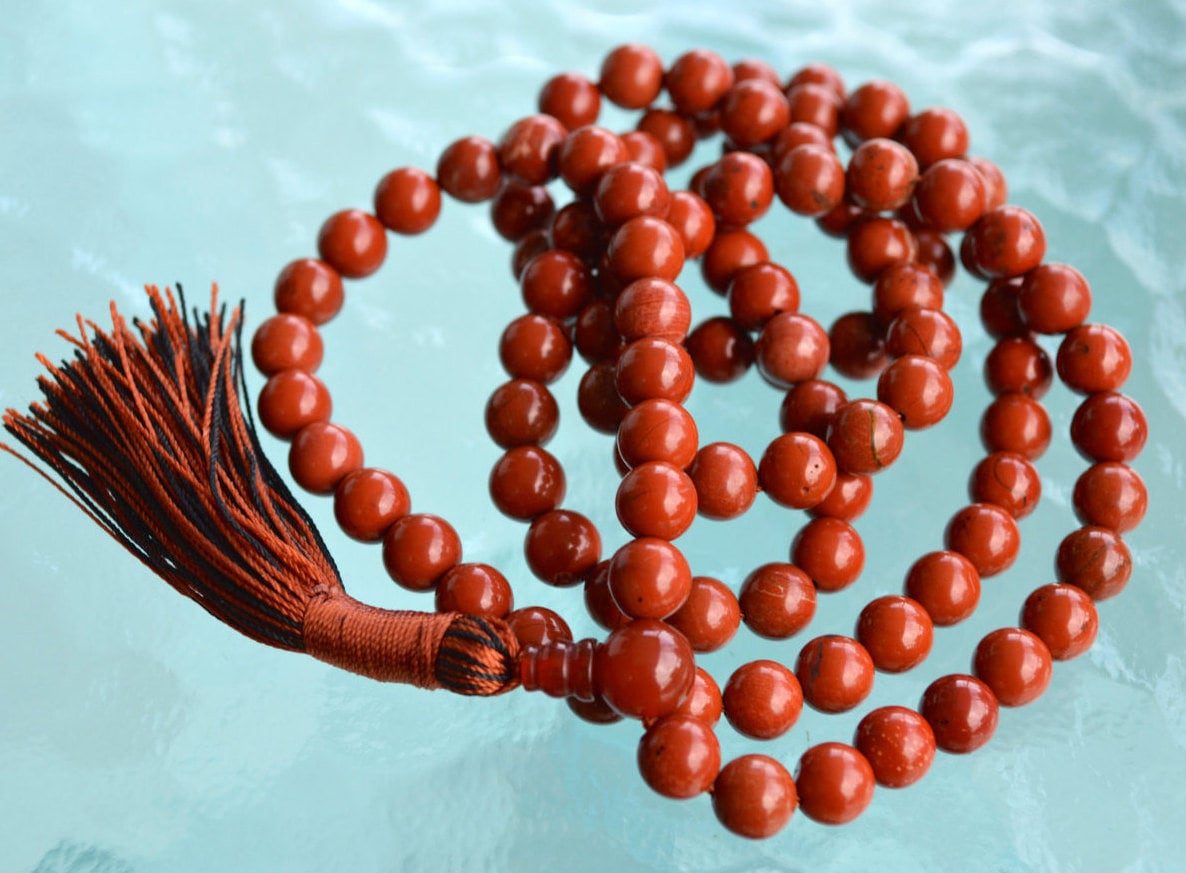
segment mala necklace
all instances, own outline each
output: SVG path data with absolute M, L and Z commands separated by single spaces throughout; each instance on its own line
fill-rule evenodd
M 372 213 L 352 209 L 330 216 L 318 235 L 319 258 L 290 262 L 275 283 L 277 315 L 261 323 L 250 346 L 255 366 L 269 378 L 257 400 L 260 423 L 289 445 L 289 473 L 305 491 L 333 496 L 336 521 L 352 539 L 382 543 L 383 566 L 399 586 L 435 594 L 436 613 L 379 610 L 349 598 L 314 526 L 261 452 L 251 416 L 241 405 L 240 310 L 188 314 L 184 301 L 149 287 L 154 320 L 129 327 L 115 310 L 110 334 L 79 318 L 76 355 L 39 380 L 46 401 L 5 415 L 5 428 L 64 481 L 57 487 L 151 569 L 227 624 L 262 643 L 303 652 L 368 677 L 479 696 L 520 686 L 559 697 L 588 722 L 641 719 L 638 769 L 657 793 L 683 799 L 708 791 L 723 826 L 747 838 L 771 837 L 799 807 L 815 821 L 841 825 L 864 811 L 876 787 L 905 788 L 927 773 L 936 749 L 967 754 L 992 738 L 1000 709 L 1034 701 L 1050 683 L 1053 662 L 1082 655 L 1097 635 L 1096 602 L 1120 593 L 1132 572 L 1123 534 L 1144 517 L 1146 487 L 1130 466 L 1148 436 L 1142 409 L 1119 391 L 1131 369 L 1130 347 L 1114 328 L 1086 323 L 1092 298 L 1086 279 L 1071 266 L 1044 262 L 1045 234 L 1033 214 L 1006 203 L 1006 179 L 991 161 L 970 156 L 964 122 L 947 108 L 912 112 L 900 88 L 877 80 L 848 93 L 837 72 L 821 64 L 801 68 L 785 85 L 770 65 L 691 50 L 666 69 L 651 49 L 630 43 L 606 56 L 597 84 L 576 73 L 552 77 L 539 93 L 539 113 L 514 122 L 498 143 L 467 136 L 443 151 L 434 176 L 405 166 L 379 181 Z M 575 642 L 564 618 L 543 607 L 514 608 L 510 583 L 494 566 L 463 562 L 460 536 L 443 517 L 411 511 L 410 495 L 396 474 L 365 465 L 359 439 L 331 419 L 331 394 L 314 374 L 324 356 L 320 330 L 343 306 L 343 280 L 370 276 L 386 259 L 387 234 L 420 235 L 438 218 L 442 191 L 462 203 L 490 202 L 494 228 L 515 246 L 512 265 L 527 311 L 503 331 L 498 355 L 509 376 L 486 405 L 486 429 L 504 452 L 488 480 L 495 507 L 528 525 L 524 548 L 530 571 L 549 586 L 583 585 L 588 612 L 609 636 Z M 899 457 L 906 431 L 934 426 L 949 412 L 962 335 L 941 306 L 957 262 L 945 235 L 963 232 L 958 261 L 987 284 L 980 319 L 996 342 L 984 365 L 993 399 L 980 423 L 987 454 L 969 478 L 970 503 L 948 521 L 942 550 L 920 556 L 907 573 L 903 595 L 878 597 L 861 610 L 854 636 L 821 635 L 802 646 L 793 671 L 773 660 L 754 660 L 736 669 L 722 691 L 694 656 L 724 647 L 743 623 L 762 638 L 788 639 L 811 623 L 818 594 L 853 585 L 864 566 L 863 544 L 852 523 L 871 502 L 874 475 Z M 1071 441 L 1091 465 L 1074 485 L 1073 506 L 1083 526 L 1061 541 L 1055 563 L 1059 582 L 1038 587 L 1023 603 L 1020 626 L 992 631 L 975 648 L 972 674 L 943 675 L 927 688 L 917 709 L 883 706 L 862 718 L 852 743 L 824 742 L 805 751 L 793 776 L 773 757 L 747 753 L 722 766 L 714 727 L 722 714 L 740 734 L 761 741 L 785 734 L 806 704 L 826 713 L 851 711 L 868 696 L 876 673 L 909 671 L 929 655 L 935 626 L 956 625 L 976 609 L 981 579 L 1009 568 L 1020 546 L 1018 521 L 1034 509 L 1042 490 L 1034 464 L 1051 441 L 1051 423 L 1040 402 L 1056 373 L 1084 398 L 1071 421 Z M 588 518 L 563 506 L 566 474 L 545 446 L 559 425 L 551 384 L 569 367 L 574 349 L 588 365 L 577 392 L 580 414 L 593 429 L 616 436 L 617 516 L 632 540 L 602 561 L 600 533 Z M 800 287 L 749 228 L 775 199 L 846 243 L 850 270 L 873 288 L 871 310 L 843 315 L 827 331 L 800 309 Z M 759 493 L 812 516 L 791 544 L 791 561 L 761 564 L 734 590 L 692 570 L 675 543 L 698 514 L 723 521 L 745 513 Z M 757 463 L 737 444 L 700 444 L 696 423 L 683 406 L 696 378 L 730 383 L 753 366 L 783 394 L 777 434 Z M 699 259 L 705 283 L 727 299 L 728 313 L 693 325 L 689 300 L 675 282 L 688 259 Z M 688 159 L 697 140 L 723 132 L 724 156 L 693 175 L 689 191 L 670 191 L 662 174 Z M 596 125 L 602 99 L 643 113 L 635 131 L 619 135 Z M 876 398 L 854 399 L 820 375 L 828 363 L 848 378 L 877 378 Z M 575 197 L 558 211 L 545 185 L 559 176 Z M 1053 366 L 1034 335 L 1063 336 Z M 837 135 L 853 150 L 845 168 L 835 149 Z

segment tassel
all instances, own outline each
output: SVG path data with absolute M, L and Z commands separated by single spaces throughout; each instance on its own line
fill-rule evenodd
M 4 428 L 46 466 L 48 471 L 6 444 L 0 446 L 44 477 L 153 572 L 229 626 L 260 643 L 302 653 L 370 678 L 474 695 L 496 695 L 517 685 L 518 642 L 504 621 L 476 616 L 383 610 L 361 604 L 346 594 L 336 567 L 314 525 L 263 454 L 251 414 L 241 401 L 246 392 L 242 363 L 241 308 L 220 308 L 215 284 L 209 313 L 187 312 L 183 293 L 146 287 L 154 318 L 127 324 L 112 303 L 110 334 L 78 316 L 78 336 L 57 332 L 75 347 L 74 358 L 57 365 L 38 355 L 47 372 L 37 380 L 45 401 L 32 404 L 27 415 L 11 409 L 4 414 Z

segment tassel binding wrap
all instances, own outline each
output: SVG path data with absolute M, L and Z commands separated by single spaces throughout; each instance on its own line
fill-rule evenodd
M 226 311 L 213 287 L 210 313 L 187 312 L 183 295 L 149 286 L 153 319 L 128 325 L 112 303 L 110 333 L 79 317 L 77 336 L 58 331 L 76 349 L 73 358 L 58 365 L 38 355 L 47 372 L 38 379 L 44 398 L 24 414 L 10 408 L 4 415 L 4 428 L 45 466 L 0 442 L 1 448 L 35 469 L 152 571 L 223 622 L 256 641 L 287 650 L 305 652 L 327 663 L 374 679 L 472 695 L 496 695 L 517 685 L 518 642 L 504 621 L 476 616 L 381 610 L 347 596 L 336 567 L 314 525 L 263 453 L 245 397 L 241 344 L 241 307 Z

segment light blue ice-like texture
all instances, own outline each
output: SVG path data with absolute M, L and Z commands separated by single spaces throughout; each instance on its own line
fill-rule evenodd
M 766 59 L 784 72 L 817 58 L 838 65 L 850 83 L 881 76 L 902 83 L 917 106 L 952 105 L 969 121 L 975 149 L 1006 169 L 1015 201 L 1042 216 L 1053 257 L 1080 266 L 1095 287 L 1094 317 L 1123 329 L 1137 356 L 1129 388 L 1146 409 L 1153 435 L 1137 466 L 1151 487 L 1150 515 L 1130 540 L 1137 568 L 1125 594 L 1102 605 L 1099 643 L 1082 659 L 1057 666 L 1049 693 L 1025 710 L 1004 712 L 993 743 L 971 757 L 940 756 L 926 781 L 903 792 L 881 791 L 857 823 L 831 830 L 799 816 L 773 841 L 746 843 L 717 827 L 707 797 L 679 804 L 652 795 L 635 774 L 636 725 L 586 726 L 553 700 L 520 693 L 485 702 L 378 685 L 242 639 L 166 588 L 14 461 L 0 461 L 0 872 L 103 873 L 214 871 L 1048 871 L 1186 871 L 1186 219 L 1186 4 L 1161 0 L 1070 2 L 602 2 L 582 8 L 555 0 L 499 4 L 362 0 L 6 1 L 0 27 L 0 404 L 22 407 L 33 395 L 34 349 L 63 353 L 50 333 L 80 310 L 100 318 L 110 297 L 142 314 L 141 283 L 183 281 L 200 299 L 211 279 L 247 303 L 251 327 L 269 312 L 271 279 L 286 260 L 311 253 L 319 221 L 336 208 L 367 205 L 378 175 L 402 163 L 431 168 L 442 145 L 463 133 L 494 135 L 533 106 L 542 79 L 564 68 L 594 74 L 605 49 L 626 39 L 649 41 L 668 59 L 692 45 Z M 581 617 L 580 590 L 551 590 L 531 579 L 521 555 L 522 528 L 491 509 L 484 480 L 498 452 L 482 431 L 482 406 L 501 377 L 495 351 L 500 328 L 522 307 L 485 209 L 448 204 L 433 234 L 394 242 L 383 273 L 349 288 L 348 307 L 324 333 L 336 417 L 360 433 L 371 461 L 403 475 L 418 507 L 455 520 L 469 558 L 505 567 L 523 604 L 538 602 Z M 981 453 L 976 426 L 987 397 L 979 370 L 990 343 L 976 323 L 977 284 L 963 278 L 949 290 L 949 309 L 966 329 L 954 413 L 940 428 L 910 435 L 903 459 L 878 479 L 876 504 L 858 524 L 868 550 L 867 570 L 853 589 L 823 599 L 812 632 L 850 632 L 857 609 L 873 595 L 897 591 L 912 557 L 939 546 L 944 521 L 965 499 L 965 477 Z M 1053 548 L 1074 523 L 1069 491 L 1083 465 L 1065 437 L 1075 400 L 1057 385 L 1048 396 L 1057 439 L 1041 462 L 1045 499 L 1023 526 L 1024 548 L 1013 570 L 986 583 L 981 609 L 966 625 L 939 632 L 930 662 L 905 677 L 881 676 L 862 710 L 837 718 L 806 712 L 790 735 L 762 746 L 720 727 L 725 756 L 764 750 L 792 766 L 809 743 L 848 738 L 862 711 L 891 702 L 912 705 L 932 677 L 966 668 L 975 641 L 989 629 L 1014 623 L 1025 593 L 1052 578 Z M 825 323 L 868 300 L 843 266 L 843 247 L 777 208 L 759 227 L 802 284 L 805 309 Z M 696 570 L 736 584 L 754 564 L 783 558 L 800 519 L 765 502 L 729 526 L 699 520 L 682 542 Z M 573 402 L 578 366 L 558 386 L 564 424 L 552 447 L 569 469 L 569 504 L 597 520 L 611 550 L 624 539 L 612 515 L 611 441 L 581 424 Z M 732 438 L 757 455 L 776 432 L 778 396 L 753 373 L 729 390 L 699 384 L 691 402 L 705 441 Z M 384 607 L 430 607 L 385 579 L 377 552 L 337 533 L 327 501 L 308 499 L 353 593 Z M 702 659 L 720 680 L 754 656 L 793 660 L 802 641 L 762 642 L 745 632 L 724 652 Z M 691 269 L 686 283 L 699 316 L 723 311 Z

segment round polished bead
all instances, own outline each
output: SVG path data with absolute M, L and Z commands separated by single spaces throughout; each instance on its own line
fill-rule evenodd
M 498 143 L 498 159 L 503 171 L 528 185 L 543 185 L 556 176 L 560 147 L 567 134 L 566 128 L 556 119 L 548 115 L 536 114 L 519 119 L 508 128 Z
M 635 162 L 625 162 L 611 167 L 602 174 L 596 188 L 594 203 L 598 217 L 606 225 L 616 227 L 633 218 L 646 215 L 662 219 L 666 216 L 670 202 L 670 194 L 661 174 L 652 168 Z
M 596 260 L 604 248 L 605 240 L 605 230 L 592 205 L 586 201 L 577 200 L 564 206 L 553 217 L 550 229 L 550 237 L 551 247 L 570 252 L 587 262 Z
M 768 210 L 774 196 L 774 180 L 770 169 L 766 162 L 758 156 L 745 152 L 730 152 L 714 164 L 704 180 L 704 197 L 720 223 L 733 227 L 742 227 L 758 219 Z
M 942 310 L 944 295 L 942 283 L 932 271 L 925 267 L 915 264 L 897 264 L 882 271 L 874 283 L 872 298 L 874 315 L 884 324 L 889 325 L 897 315 L 907 310 L 918 308 L 930 310 Z
M 836 464 L 826 444 L 819 438 L 804 432 L 793 432 L 779 436 L 768 446 L 759 463 L 758 474 L 762 487 L 771 498 L 782 505 L 797 509 L 808 508 L 820 502 L 835 484 Z
M 491 199 L 497 194 L 501 183 L 502 174 L 495 145 L 482 137 L 472 136 L 460 139 L 449 145 L 440 156 L 436 171 L 437 181 L 442 189 L 457 200 L 468 203 L 476 203 Z
M 1043 406 L 1031 397 L 1020 393 L 1012 393 L 999 396 L 986 408 L 981 421 L 981 439 L 988 452 L 1004 451 L 1015 452 L 1031 460 L 1036 460 L 1044 453 L 1050 442 L 1052 433 L 1050 419 Z
M 651 461 L 636 466 L 628 472 L 619 485 L 615 502 L 618 517 L 624 528 L 634 536 L 651 537 L 673 540 L 682 535 L 694 521 L 697 509 L 696 489 L 691 479 L 683 470 L 663 461 Z
M 528 263 L 520 279 L 520 285 L 524 303 L 534 313 L 556 319 L 565 320 L 576 316 L 592 297 L 593 284 L 588 270 L 578 257 L 569 252 L 556 250 L 540 253 Z
M 970 477 L 969 494 L 972 501 L 993 504 L 1005 510 L 1015 519 L 1020 519 L 1028 515 L 1037 507 L 1041 494 L 1041 481 L 1033 465 L 1023 456 L 1014 452 L 994 452 L 978 463 Z
M 374 468 L 360 468 L 348 474 L 338 483 L 334 495 L 334 515 L 339 526 L 349 537 L 364 542 L 380 541 L 391 525 L 410 512 L 411 500 L 405 485 L 397 476 L 385 470 Z
M 854 379 L 866 379 L 878 375 L 885 368 L 887 361 L 884 326 L 869 312 L 851 312 L 840 316 L 829 329 L 830 361 L 834 369 L 841 374 Z
M 877 212 L 893 211 L 908 201 L 918 178 L 919 166 L 913 154 L 899 143 L 885 138 L 874 138 L 866 141 L 856 148 L 850 160 L 846 173 L 846 194 L 855 204 L 870 211 Z
M 619 295 L 614 306 L 614 324 L 619 335 L 628 342 L 645 337 L 656 337 L 675 343 L 682 341 L 687 334 L 691 321 L 691 308 L 686 294 L 673 283 L 658 278 L 643 278 L 630 283 Z
M 634 130 L 621 134 L 620 137 L 628 152 L 629 160 L 651 168 L 660 173 L 666 172 L 667 166 L 667 156 L 662 144 L 656 136 L 644 130 Z
M 631 408 L 622 421 L 617 433 L 617 447 L 624 462 L 631 468 L 649 461 L 664 461 L 680 469 L 687 468 L 696 457 L 698 442 L 698 431 L 692 416 L 678 403 L 662 399 L 646 400 Z
M 605 703 L 603 699 L 595 696 L 593 700 L 585 701 L 575 697 L 569 697 L 565 701 L 570 710 L 578 717 L 589 723 L 603 725 L 611 724 L 621 721 L 622 717 Z
M 318 238 L 318 247 L 321 258 L 343 276 L 351 278 L 363 278 L 375 272 L 382 264 L 387 252 L 387 242 L 384 228 L 374 216 L 357 209 L 339 211 L 328 218 L 321 227 Z
M 512 321 L 504 331 L 500 339 L 499 356 L 504 369 L 513 377 L 547 383 L 553 381 L 563 374 L 571 359 L 572 346 L 567 333 L 559 323 L 548 317 L 535 314 L 526 314 Z
M 676 112 L 667 109 L 649 108 L 640 118 L 637 125 L 638 130 L 647 133 L 656 138 L 663 150 L 668 168 L 679 166 L 689 157 L 696 143 L 696 128 L 692 120 Z
M 689 594 L 683 605 L 666 620 L 683 634 L 695 652 L 709 652 L 718 650 L 731 640 L 740 624 L 741 616 L 738 599 L 724 583 L 712 577 L 699 576 L 692 578 Z
M 1086 526 L 1073 532 L 1063 539 L 1058 549 L 1055 564 L 1058 580 L 1081 588 L 1095 601 L 1105 600 L 1120 593 L 1128 583 L 1132 572 L 1132 558 L 1127 546 L 1114 530 L 1097 526 Z
M 259 395 L 257 406 L 261 424 L 273 435 L 282 439 L 289 439 L 310 423 L 328 421 L 332 413 L 332 400 L 328 390 L 322 382 L 314 376 L 302 370 L 292 369 L 281 371 L 270 377 Z
M 529 520 L 556 508 L 562 501 L 567 488 L 563 469 L 557 460 L 544 449 L 533 446 L 521 446 L 509 450 L 495 463 L 489 478 L 489 490 L 493 502 L 500 512 L 514 519 Z
M 710 726 L 695 718 L 673 714 L 665 717 L 650 726 L 640 741 L 637 754 L 639 770 L 645 782 L 660 795 L 677 799 L 691 798 L 704 792 L 712 786 L 720 767 L 720 751 L 719 744 Z
M 969 256 L 978 274 L 987 278 L 1020 276 L 1038 266 L 1047 250 L 1044 232 L 1039 222 L 1029 211 L 1016 206 L 1003 206 L 986 213 L 970 227 L 963 243 L 969 247 Z
M 994 395 L 1018 392 L 1038 399 L 1045 395 L 1052 381 L 1053 369 L 1049 358 L 1041 347 L 1029 337 L 1008 337 L 997 341 L 985 361 L 984 372 L 986 385 Z
M 798 312 L 800 293 L 796 280 L 788 270 L 776 264 L 760 263 L 743 268 L 733 276 L 727 291 L 731 315 L 737 324 L 747 330 L 759 330 L 773 317 L 783 312 Z
M 926 554 L 917 560 L 908 571 L 904 587 L 906 594 L 922 605 L 935 625 L 948 626 L 956 624 L 968 617 L 976 608 L 980 594 L 980 576 L 972 562 L 956 551 L 940 551 Z
M 735 83 L 751 80 L 760 80 L 781 88 L 781 78 L 773 66 L 764 61 L 750 58 L 746 58 L 733 64 L 732 68 Z
M 315 325 L 324 324 L 333 318 L 341 309 L 344 299 L 344 293 L 341 275 L 324 261 L 313 259 L 302 259 L 289 262 L 278 275 L 274 288 L 274 303 L 278 312 L 304 317 Z
M 685 257 L 682 240 L 673 227 L 662 220 L 648 216 L 641 216 L 628 221 L 617 230 L 610 242 L 608 250 L 609 266 L 621 282 L 631 282 L 637 279 L 654 277 L 673 281 L 682 269 Z
M 788 80 L 787 87 L 792 88 L 798 85 L 811 83 L 824 86 L 833 92 L 838 99 L 843 100 L 846 95 L 846 89 L 842 77 L 834 68 L 826 64 L 817 62 L 808 64 L 801 68 Z
M 796 723 L 802 708 L 803 696 L 796 676 L 779 662 L 768 660 L 755 660 L 743 664 L 732 673 L 723 691 L 723 711 L 730 724 L 740 733 L 749 738 L 767 740 L 783 735 Z
M 891 357 L 899 357 L 909 354 L 923 355 L 932 358 L 947 370 L 954 367 L 962 353 L 962 337 L 956 324 L 946 313 L 931 309 L 910 309 L 900 312 L 889 326 L 886 336 L 886 350 Z
M 773 167 L 778 167 L 785 155 L 795 148 L 801 145 L 813 145 L 822 147 L 830 151 L 834 151 L 834 146 L 830 137 L 822 130 L 814 125 L 801 122 L 795 122 L 783 128 L 770 144 L 770 156 Z
M 797 383 L 788 390 L 780 407 L 780 427 L 785 432 L 803 431 L 824 439 L 832 419 L 837 410 L 847 402 L 847 397 L 843 389 L 833 383 L 816 378 Z
M 766 245 L 757 236 L 744 229 L 719 231 L 702 257 L 701 271 L 705 281 L 713 290 L 722 295 L 726 294 L 730 283 L 735 275 L 743 268 L 770 260 Z
M 629 160 L 629 154 L 619 135 L 602 127 L 586 126 L 574 130 L 565 137 L 557 152 L 557 166 L 559 174 L 568 187 L 580 195 L 590 195 L 594 193 L 601 178 L 608 169 Z
M 848 96 L 844 104 L 842 118 L 845 138 L 852 144 L 878 137 L 892 138 L 909 116 L 909 105 L 906 95 L 897 85 L 884 81 L 876 80 L 861 85 Z
M 750 456 L 741 448 L 731 443 L 717 442 L 705 446 L 697 452 L 688 472 L 696 490 L 698 512 L 708 518 L 717 519 L 730 519 L 741 515 L 753 504 L 758 488 L 758 472 Z
M 545 386 L 538 382 L 521 379 L 515 379 L 497 388 L 491 396 L 485 411 L 485 421 L 488 432 L 496 444 L 505 449 L 526 445 L 542 445 L 547 443 L 557 430 L 559 413 L 555 399 Z
M 363 451 L 357 437 L 345 427 L 326 421 L 314 421 L 297 432 L 290 447 L 288 460 L 290 473 L 297 484 L 309 492 L 317 494 L 330 494 L 346 474 L 361 467 L 363 463 Z
M 893 362 L 882 374 L 878 381 L 877 392 L 878 399 L 899 413 L 904 427 L 908 429 L 922 429 L 932 426 L 942 420 L 950 410 L 954 399 L 954 390 L 946 369 L 931 358 L 918 355 L 906 355 Z
M 592 365 L 614 361 L 620 352 L 623 344 L 622 339 L 614 325 L 613 306 L 605 300 L 595 299 L 584 307 L 578 315 L 573 327 L 573 343 L 584 360 Z
M 1078 270 L 1066 264 L 1048 263 L 1037 266 L 1025 275 L 1019 291 L 1018 304 L 1021 317 L 1029 329 L 1042 334 L 1061 334 L 1081 325 L 1090 313 L 1091 301 L 1090 286 L 1085 278 Z
M 914 227 L 912 231 L 916 249 L 915 262 L 927 267 L 939 277 L 945 287 L 954 279 L 956 265 L 954 253 L 942 234 L 931 229 Z
M 925 168 L 945 159 L 960 158 L 966 154 L 969 142 L 968 132 L 962 119 L 952 110 L 944 108 L 930 108 L 921 111 L 906 120 L 898 134 L 901 141 L 917 158 L 920 165 Z
M 875 786 L 875 775 L 871 764 L 861 752 L 849 745 L 833 742 L 827 742 L 810 747 L 801 757 L 796 770 L 795 779 L 803 813 L 813 820 L 825 825 L 840 825 L 854 820 L 867 808 L 873 797 Z
M 690 333 L 685 342 L 685 347 L 693 361 L 696 373 L 707 381 L 717 383 L 728 383 L 741 378 L 755 362 L 755 345 L 748 333 L 730 317 L 716 317 L 705 320 Z
M 462 552 L 461 542 L 454 528 L 446 520 L 434 515 L 421 513 L 405 515 L 390 526 L 383 538 L 382 559 L 389 576 L 399 585 L 410 590 L 423 591 L 435 587 L 439 579 L 460 560 Z
M 553 611 L 544 607 L 532 606 L 515 610 L 506 616 L 507 623 L 522 648 L 545 646 L 552 642 L 572 640 L 572 632 L 563 618 Z
M 828 335 L 818 322 L 808 316 L 793 312 L 784 312 L 773 317 L 764 326 L 755 346 L 756 359 L 759 369 L 765 379 L 776 387 L 787 388 L 796 383 L 817 378 L 826 365 L 830 354 Z
M 716 228 L 716 223 L 710 207 L 700 196 L 687 191 L 678 191 L 671 194 L 666 220 L 676 231 L 683 242 L 686 258 L 694 259 L 704 254 L 714 239 Z
M 686 601 L 692 588 L 692 575 L 686 560 L 679 549 L 664 540 L 652 537 L 644 537 L 628 542 L 618 550 L 610 560 L 608 584 L 615 601 L 624 612 L 633 617 L 661 619 L 675 613 Z
M 813 639 L 803 647 L 796 662 L 795 673 L 801 685 L 806 702 L 820 712 L 835 713 L 851 710 L 867 697 L 872 688 L 875 666 L 869 654 L 860 643 L 853 639 L 837 635 L 825 635 Z
M 663 67 L 660 57 L 649 47 L 635 43 L 628 43 L 617 47 L 608 54 L 601 65 L 599 81 L 600 90 L 612 103 L 627 109 L 641 109 L 653 102 L 660 92 L 663 82 Z
M 1098 462 L 1127 462 L 1136 458 L 1144 447 L 1148 434 L 1147 422 L 1142 409 L 1133 399 L 1116 392 L 1104 392 L 1087 396 L 1076 410 L 1071 423 L 1071 439 L 1079 453 L 1088 460 Z
M 511 265 L 512 274 L 517 281 L 521 279 L 523 272 L 532 259 L 553 247 L 550 243 L 548 230 L 540 228 L 526 234 L 516 242 L 512 252 Z
M 856 625 L 857 638 L 868 652 L 878 670 L 894 673 L 907 671 L 921 663 L 929 654 L 933 639 L 933 622 L 923 606 L 911 598 L 902 596 L 883 596 L 870 602 L 861 612 Z
M 856 581 L 864 567 L 864 547 L 860 536 L 850 524 L 840 519 L 826 517 L 813 519 L 798 532 L 791 546 L 791 561 L 809 576 L 818 590 L 828 592 L 840 591 Z
M 809 624 L 816 610 L 816 589 L 809 576 L 794 565 L 785 563 L 769 563 L 759 567 L 748 575 L 742 585 L 739 601 L 745 623 L 756 635 L 769 639 L 784 639 L 793 635 Z
M 421 233 L 429 229 L 438 217 L 441 206 L 440 188 L 435 180 L 422 170 L 409 167 L 401 167 L 385 175 L 378 184 L 374 195 L 375 215 L 385 227 L 398 233 L 412 235 Z
M 1021 613 L 1021 624 L 1044 643 L 1051 657 L 1057 660 L 1068 660 L 1079 656 L 1090 648 L 1098 632 L 1098 615 L 1091 597 L 1083 590 L 1072 584 L 1050 584 L 1035 589 L 1026 600 Z
M 1131 372 L 1132 362 L 1131 350 L 1123 335 L 1113 328 L 1102 324 L 1085 324 L 1071 329 L 1064 338 L 1057 353 L 1056 364 L 1059 376 L 1064 383 L 1074 391 L 1087 394 L 1118 390 L 1123 385 Z
M 772 836 L 784 827 L 793 814 L 798 802 L 795 782 L 783 766 L 776 760 L 765 755 L 749 754 L 737 758 L 727 764 L 719 773 L 713 787 L 712 801 L 715 814 L 724 827 L 737 835 L 752 839 L 763 839 Z
M 873 474 L 893 463 L 901 452 L 904 440 L 902 424 L 897 413 L 884 403 L 863 399 L 849 402 L 839 408 L 834 415 L 828 429 L 827 444 L 832 453 L 841 472 Z
M 630 616 L 623 612 L 614 599 L 609 589 L 609 561 L 605 560 L 598 563 L 596 567 L 586 575 L 583 588 L 584 598 L 587 610 L 596 623 L 607 630 L 616 629 L 631 620 Z
M 848 235 L 847 258 L 851 271 L 862 281 L 872 283 L 886 269 L 896 265 L 911 263 L 917 252 L 915 239 L 908 226 L 896 219 L 877 217 L 861 220 L 852 226 Z
M 724 96 L 720 108 L 722 130 L 732 143 L 743 148 L 757 145 L 768 141 L 789 124 L 790 110 L 788 102 L 777 83 L 761 78 L 747 78 L 735 83 Z
M 594 123 L 597 119 L 600 109 L 600 94 L 596 85 L 583 75 L 570 72 L 556 75 L 549 79 L 540 90 L 538 97 L 538 108 L 541 113 L 554 117 L 566 128 L 570 130 Z
M 808 510 L 809 514 L 818 518 L 833 518 L 851 522 L 864 513 L 872 499 L 873 487 L 871 478 L 867 475 L 838 472 L 833 488 L 823 500 Z
M 610 707 L 622 715 L 646 720 L 658 718 L 673 712 L 685 697 L 694 680 L 695 668 L 693 652 L 682 635 L 661 621 L 643 618 L 637 619 L 610 633 L 604 644 L 597 647 L 593 668 L 595 689 Z
M 919 710 L 931 727 L 938 747 L 949 753 L 960 754 L 970 753 L 983 746 L 995 732 L 999 716 L 999 707 L 991 689 L 982 681 L 972 676 L 961 674 L 949 674 L 934 681 L 924 692 Z
M 510 584 L 496 568 L 481 563 L 463 563 L 453 567 L 440 578 L 435 590 L 435 604 L 437 612 L 453 612 L 497 618 L 504 618 L 510 611 L 513 605 L 513 596 Z
M 789 88 L 786 93 L 792 123 L 799 122 L 811 124 L 820 128 L 830 137 L 835 136 L 839 128 L 839 119 L 842 101 L 831 88 L 821 85 L 808 82 Z
M 695 718 L 710 726 L 715 725 L 720 719 L 723 709 L 723 704 L 720 690 L 710 674 L 702 668 L 697 667 L 692 685 L 686 696 L 673 713 Z
M 547 189 L 542 186 L 532 186 L 512 181 L 504 185 L 491 204 L 490 213 L 492 226 L 505 239 L 511 242 L 518 242 L 529 235 L 548 228 L 555 211 L 555 204 Z
M 991 689 L 999 704 L 1005 706 L 1021 706 L 1036 700 L 1048 687 L 1052 674 L 1051 654 L 1043 641 L 1032 632 L 1019 628 L 1003 628 L 988 633 L 978 645 L 973 658 L 974 674 Z
M 615 433 L 618 427 L 629 408 L 618 392 L 615 365 L 611 363 L 602 363 L 592 367 L 582 376 L 578 388 L 577 402 L 579 411 L 582 417 L 594 430 L 611 435 Z
M 549 585 L 567 587 L 580 584 L 587 573 L 593 569 L 600 560 L 601 542 L 597 529 L 585 516 L 569 510 L 557 509 L 538 516 L 531 523 L 524 545 L 525 556 L 529 567 L 535 576 Z
M 809 217 L 821 217 L 840 205 L 845 192 L 845 170 L 839 159 L 830 147 L 808 143 L 799 145 L 783 153 L 777 163 L 774 175 L 777 193 L 784 205 L 797 214 Z
M 914 784 L 926 774 L 932 764 L 936 750 L 935 734 L 925 719 L 916 711 L 900 706 L 886 706 L 871 711 L 859 723 L 854 736 L 854 745 L 869 762 L 878 785 L 889 788 L 902 788 Z
M 616 386 L 619 394 L 629 405 L 637 404 L 649 399 L 666 399 L 679 403 L 684 401 L 690 393 L 694 382 L 694 368 L 691 358 L 682 346 L 654 337 L 647 337 L 633 342 L 624 349 L 616 364 Z
M 1109 528 L 1119 533 L 1127 532 L 1140 524 L 1147 509 L 1148 498 L 1146 486 L 1140 476 L 1128 466 L 1115 462 L 1106 462 L 1092 465 L 1077 479 L 1073 492 L 1073 502 L 1076 514 L 1084 524 Z
M 968 157 L 968 162 L 973 165 L 980 175 L 984 184 L 986 209 L 995 209 L 1002 206 L 1007 202 L 1008 188 L 1004 174 L 996 164 L 984 157 Z
M 989 335 L 996 339 L 1025 336 L 1028 332 L 1020 314 L 1018 306 L 1018 295 L 1021 281 L 1018 277 L 1010 279 L 996 279 L 989 284 L 980 301 L 979 312 L 981 321 Z
M 923 172 L 913 193 L 913 208 L 917 216 L 923 223 L 937 231 L 948 233 L 966 230 L 981 216 L 987 207 L 985 186 L 983 177 L 973 165 L 963 160 L 945 159 L 935 163 Z
M 945 531 L 945 545 L 947 549 L 957 552 L 968 559 L 981 577 L 996 575 L 1011 566 L 1016 557 L 1020 544 L 1020 537 L 1016 522 L 1005 509 L 991 504 L 975 503 L 961 509 L 950 520 Z
M 729 65 L 715 52 L 699 49 L 682 54 L 667 71 L 664 82 L 668 93 L 677 110 L 686 115 L 693 115 L 713 109 L 733 84 L 733 74 Z

